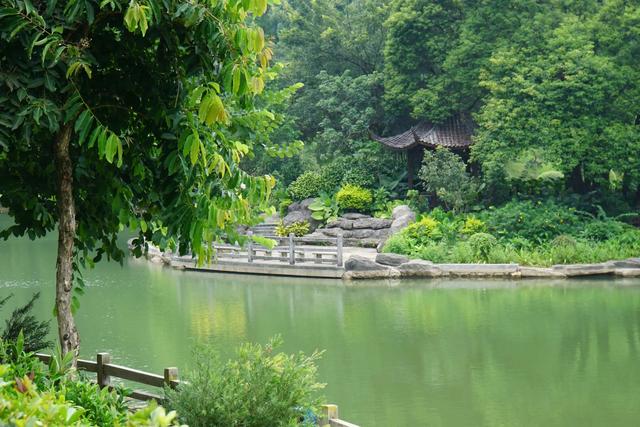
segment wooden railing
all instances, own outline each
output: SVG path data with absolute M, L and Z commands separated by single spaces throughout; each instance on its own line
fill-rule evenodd
M 292 234 L 287 237 L 266 237 L 276 241 L 277 245 L 271 249 L 255 243 L 251 238 L 253 234 L 251 231 L 247 233 L 249 240 L 246 247 L 235 245 L 214 245 L 218 259 L 228 258 L 245 260 L 251 263 L 255 261 L 274 261 L 286 263 L 293 265 L 297 263 L 331 264 L 339 267 L 343 267 L 343 238 L 340 234 L 335 238 L 318 238 L 296 237 Z M 328 244 L 333 246 L 317 246 L 320 244 Z
M 178 377 L 178 369 L 174 367 L 165 368 L 163 375 L 158 375 L 114 364 L 111 363 L 111 358 L 109 353 L 97 353 L 96 361 L 92 361 L 79 359 L 77 365 L 79 370 L 94 373 L 96 374 L 96 382 L 101 388 L 108 387 L 112 387 L 111 378 L 117 378 L 149 386 L 160 388 L 167 386 L 174 388 L 180 384 Z M 164 398 L 162 395 L 142 390 L 134 390 L 130 396 L 131 398 L 144 401 L 155 400 L 161 403 Z M 37 354 L 38 358 L 43 362 L 48 364 L 52 356 L 44 354 Z
M 142 371 L 111 363 L 111 357 L 109 353 L 98 353 L 96 357 L 96 361 L 92 361 L 80 359 L 76 362 L 79 370 L 96 374 L 96 382 L 102 388 L 107 387 L 112 388 L 111 378 L 116 378 L 163 389 L 166 385 L 172 388 L 179 386 L 181 382 L 178 377 L 178 369 L 174 367 L 165 368 L 163 376 Z M 319 427 L 360 427 L 356 425 L 338 418 L 338 406 L 331 404 L 322 406 L 322 413 L 319 422 Z M 165 396 L 142 390 L 134 390 L 129 397 L 138 400 L 144 401 L 155 400 L 161 404 Z M 37 354 L 37 356 L 43 363 L 48 364 L 51 360 L 52 356 L 45 354 Z
M 328 405 L 322 405 L 322 415 L 319 421 L 319 427 L 360 427 L 355 424 L 339 419 L 338 409 L 337 405 L 330 404 Z

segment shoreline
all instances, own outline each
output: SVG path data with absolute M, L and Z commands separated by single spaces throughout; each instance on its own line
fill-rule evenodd
M 614 278 L 629 278 L 640 277 L 640 257 L 589 264 L 565 264 L 546 267 L 522 266 L 517 264 L 436 264 L 428 261 L 413 259 L 401 255 L 354 250 L 347 256 L 343 267 L 320 266 L 312 264 L 297 264 L 293 266 L 275 262 L 251 262 L 220 258 L 208 265 L 198 266 L 195 260 L 188 256 L 181 256 L 161 252 L 151 245 L 144 257 L 150 262 L 179 270 L 215 273 L 228 273 L 277 277 L 305 277 L 319 279 L 338 279 L 346 282 L 353 281 L 380 280 L 391 279 L 395 280 L 428 279 L 486 278 L 503 279 L 568 279 L 586 277 L 608 276 Z
M 607 276 L 619 278 L 627 278 L 640 277 L 640 258 L 631 258 L 624 260 L 613 260 L 601 263 L 585 264 L 570 264 L 554 265 L 550 267 L 542 267 L 522 266 L 518 264 L 437 264 L 427 261 L 411 259 L 393 254 L 379 254 L 375 261 L 362 257 L 353 257 L 346 261 L 343 280 L 404 279 L 429 278 L 485 278 L 508 279 L 568 279 L 586 277 Z

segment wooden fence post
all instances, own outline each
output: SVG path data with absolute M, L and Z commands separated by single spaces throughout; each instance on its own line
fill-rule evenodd
M 343 236 L 341 233 L 337 235 L 337 266 L 339 267 L 343 266 Z
M 338 406 L 333 404 L 328 404 L 326 405 L 322 405 L 321 412 L 321 417 L 319 427 L 330 427 L 330 420 L 339 418 L 338 413 Z
M 248 231 L 247 235 L 249 239 L 247 248 L 248 252 L 248 261 L 249 263 L 253 262 L 253 241 L 252 236 L 253 238 L 253 233 L 252 231 Z
M 169 367 L 171 368 L 165 368 L 164 371 L 164 381 L 166 385 L 172 388 L 175 388 L 175 385 L 171 383 L 173 382 L 171 381 L 178 381 L 179 379 L 178 372 L 178 368 L 174 367 Z
M 289 264 L 294 265 L 295 263 L 295 251 L 294 234 L 290 232 L 289 237 Z
M 111 358 L 109 353 L 98 353 L 96 358 L 97 366 L 97 382 L 100 388 L 102 388 L 110 386 L 110 376 L 105 373 L 105 369 L 104 365 L 111 363 Z

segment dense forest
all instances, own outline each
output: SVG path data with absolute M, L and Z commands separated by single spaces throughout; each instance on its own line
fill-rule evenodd
M 283 125 L 271 139 L 280 145 L 303 140 L 304 148 L 293 158 L 274 158 L 258 153 L 244 165 L 255 173 L 274 173 L 279 181 L 281 199 L 292 196 L 284 190 L 302 174 L 316 173 L 325 179 L 304 197 L 347 181 L 379 192 L 385 189 L 392 198 L 406 197 L 406 159 L 371 140 L 370 134 L 390 135 L 402 132 L 421 120 L 438 124 L 455 115 L 466 114 L 474 119 L 473 146 L 464 160 L 475 185 L 464 186 L 466 194 L 457 194 L 456 208 L 466 211 L 506 202 L 514 198 L 554 198 L 592 212 L 601 205 L 612 215 L 633 211 L 639 201 L 640 159 L 640 122 L 638 104 L 640 85 L 640 2 L 619 0 L 572 0 L 540 1 L 388 0 L 285 0 L 260 19 L 282 69 L 274 85 L 297 92 L 281 110 Z M 425 178 L 417 186 L 430 205 L 443 204 L 438 196 L 460 184 L 452 175 L 436 188 Z M 443 159 L 446 173 L 455 174 L 453 166 Z

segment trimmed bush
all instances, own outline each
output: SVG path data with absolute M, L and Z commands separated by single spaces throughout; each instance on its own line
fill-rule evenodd
M 180 420 L 192 427 L 222 427 L 233 426 L 254 427 L 271 426 L 275 427 L 296 426 L 306 417 L 313 418 L 318 410 L 320 400 L 315 393 L 325 386 L 317 382 L 317 362 L 322 354 L 316 352 L 309 356 L 299 353 L 292 355 L 274 352 L 281 343 L 278 338 L 265 346 L 250 344 L 241 346 L 237 351 L 237 359 L 222 362 L 213 348 L 201 347 L 195 354 L 195 370 L 186 374 L 186 381 L 176 390 L 167 389 L 168 405 L 180 413 Z
M 341 210 L 345 211 L 368 212 L 371 208 L 373 197 L 371 191 L 355 185 L 349 184 L 345 184 L 338 192 L 336 196 L 337 203 Z

